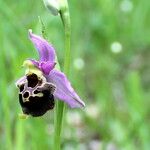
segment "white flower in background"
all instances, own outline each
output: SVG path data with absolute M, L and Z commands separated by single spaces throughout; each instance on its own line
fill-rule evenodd
M 101 150 L 102 148 L 102 142 L 101 142 L 98 140 L 92 140 L 91 142 L 90 140 L 89 146 L 90 150 Z
M 73 63 L 75 68 L 78 70 L 82 70 L 83 69 L 85 64 L 83 59 L 81 58 L 77 58 L 73 61 L 75 62 Z
M 43 0 L 45 5 L 48 9 L 49 11 L 50 9 L 50 12 L 54 15 L 58 15 L 60 10 L 60 5 L 58 1 L 59 0 Z
M 67 115 L 67 120 L 68 124 L 78 126 L 79 126 L 82 122 L 81 114 L 77 111 L 73 111 L 75 112 L 68 112 Z
M 114 53 L 118 53 L 122 51 L 122 44 L 120 42 L 116 41 L 112 43 L 110 49 L 111 47 L 111 51 Z
M 87 115 L 92 118 L 97 118 L 98 117 L 100 112 L 99 113 L 99 109 L 96 104 L 89 104 L 91 105 L 87 105 L 87 107 L 85 109 Z
M 131 12 L 133 9 L 133 4 L 131 0 L 122 0 L 120 4 L 120 7 L 121 11 L 125 12 L 126 13 Z

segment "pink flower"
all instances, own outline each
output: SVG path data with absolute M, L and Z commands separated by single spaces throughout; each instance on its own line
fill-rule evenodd
M 16 82 L 16 84 L 20 91 L 19 94 L 19 101 L 22 108 L 23 113 L 29 115 L 35 116 L 35 117 L 44 115 L 47 111 L 54 108 L 55 100 L 56 99 L 63 101 L 68 104 L 71 108 L 80 107 L 84 107 L 85 105 L 84 103 L 77 94 L 72 87 L 70 83 L 65 74 L 60 71 L 55 69 L 56 62 L 55 61 L 55 57 L 56 55 L 55 50 L 46 40 L 41 37 L 37 35 L 33 34 L 31 30 L 29 30 L 29 37 L 32 42 L 38 51 L 40 57 L 38 61 L 33 59 L 26 60 L 23 65 L 27 67 L 27 73 Z

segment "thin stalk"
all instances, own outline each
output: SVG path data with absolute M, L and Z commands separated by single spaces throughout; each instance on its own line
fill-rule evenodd
M 62 7 L 61 8 L 60 13 L 61 19 L 63 23 L 65 36 L 65 51 L 64 68 L 64 72 L 67 76 L 69 75 L 70 63 L 70 38 L 71 32 L 70 21 L 70 17 L 69 13 L 68 4 L 67 0 L 61 0 Z M 63 121 L 63 117 L 65 112 L 65 106 L 64 102 L 60 101 L 57 101 L 56 106 L 55 116 L 54 123 L 55 127 L 54 140 L 54 150 L 60 150 L 61 144 L 61 134 Z

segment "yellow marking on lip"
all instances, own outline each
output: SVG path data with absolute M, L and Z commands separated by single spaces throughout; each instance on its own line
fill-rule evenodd
M 29 102 L 29 98 L 23 98 L 23 102 Z
M 17 115 L 20 117 L 18 118 L 23 119 L 27 119 L 29 116 L 26 114 L 22 113 Z
M 43 93 L 38 93 L 36 94 L 33 95 L 40 97 L 43 97 Z
M 32 62 L 33 61 L 27 60 L 26 59 L 23 63 L 23 67 L 27 68 L 26 69 L 25 74 L 27 75 L 35 73 L 33 74 L 36 74 L 40 79 L 43 75 L 42 71 L 35 66 Z

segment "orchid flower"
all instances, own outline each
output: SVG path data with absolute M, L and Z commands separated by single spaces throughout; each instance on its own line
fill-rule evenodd
M 32 33 L 32 30 L 29 30 L 29 37 L 32 42 L 36 48 L 39 54 L 39 59 L 38 61 L 33 59 L 28 59 L 24 61 L 23 65 L 26 69 L 25 76 L 21 77 L 16 83 L 16 84 L 19 89 L 19 102 L 22 108 L 23 113 L 26 115 L 30 115 L 34 117 L 42 116 L 43 115 L 49 110 L 54 108 L 56 98 L 57 99 L 63 101 L 68 104 L 71 108 L 80 107 L 84 107 L 85 105 L 84 103 L 77 94 L 72 87 L 70 83 L 65 74 L 55 68 L 56 63 L 55 61 L 56 55 L 55 50 L 46 40 L 39 36 Z

